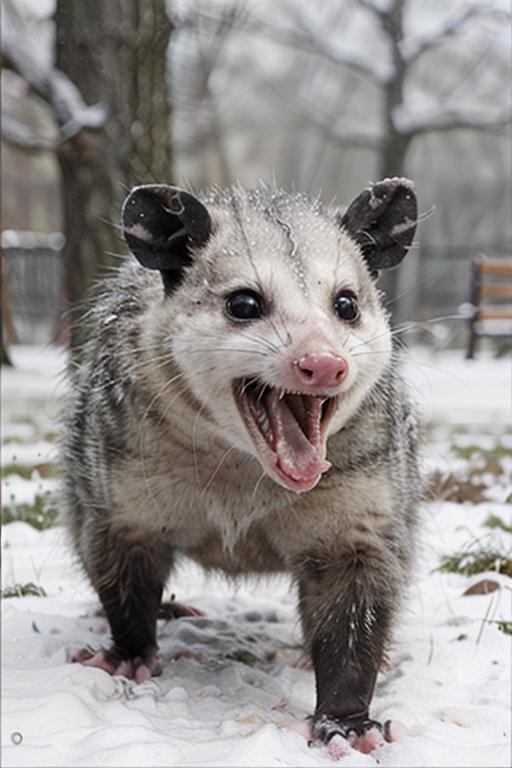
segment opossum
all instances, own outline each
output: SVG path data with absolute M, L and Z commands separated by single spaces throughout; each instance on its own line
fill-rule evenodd
M 298 606 L 306 645 L 315 668 L 317 700 L 312 720 L 313 740 L 326 743 L 336 735 L 362 734 L 379 725 L 369 715 L 376 678 L 397 612 L 410 579 L 421 491 L 417 416 L 397 367 L 389 319 L 376 280 L 380 270 L 397 266 L 410 248 L 417 221 L 417 202 L 412 181 L 393 177 L 369 186 L 344 210 L 272 187 L 215 189 L 199 197 L 173 186 L 150 185 L 133 188 L 123 205 L 122 229 L 132 255 L 103 287 L 90 309 L 90 335 L 79 366 L 73 371 L 61 455 L 64 507 L 75 552 L 104 606 L 113 637 L 111 649 L 79 655 L 80 661 L 142 681 L 162 670 L 157 656 L 156 617 L 176 553 L 231 576 L 288 572 L 298 587 Z

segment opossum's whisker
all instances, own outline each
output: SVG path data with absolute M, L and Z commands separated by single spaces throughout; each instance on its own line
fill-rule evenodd
M 442 281 L 450 271 L 450 267 L 448 267 L 439 274 L 427 277 L 415 282 L 397 295 L 392 298 L 390 297 L 383 303 L 386 308 L 392 305 L 398 300 L 412 291 L 421 286 L 432 284 L 436 284 Z
M 426 210 L 426 211 L 417 215 L 416 222 L 418 223 L 422 223 L 427 220 L 433 216 L 436 210 L 436 206 L 432 204 L 431 208 Z
M 187 354 L 196 354 L 200 353 L 203 354 L 206 352 L 220 352 L 242 354 L 255 355 L 267 357 L 268 356 L 268 352 L 260 350 L 251 350 L 239 348 L 229 347 L 221 348 L 223 347 L 202 347 L 200 348 L 196 347 L 195 349 L 187 351 Z
M 199 420 L 206 406 L 205 402 L 203 402 L 195 417 L 192 430 L 192 446 L 194 466 L 194 470 L 197 481 L 199 482 L 199 468 L 197 456 L 197 443 L 196 445 L 197 429 L 199 424 Z M 223 379 L 223 373 L 220 373 L 218 377 L 212 383 L 207 392 L 208 396 L 212 393 L 213 388 Z
M 265 387 L 261 387 L 261 388 L 256 401 L 259 405 L 265 393 Z
M 116 353 L 122 359 L 128 359 L 131 368 L 134 359 L 136 364 L 143 363 L 147 360 L 144 355 L 149 352 L 156 351 L 167 354 L 172 358 L 172 352 L 169 350 L 166 351 L 162 349 L 162 343 L 158 342 L 159 343 L 145 345 L 144 347 L 135 347 L 124 350 L 117 350 Z
M 252 267 L 259 285 L 264 285 L 264 281 L 261 280 L 252 252 L 250 243 L 243 222 L 239 203 L 234 194 L 231 201 L 233 210 L 243 238 L 249 261 Z M 286 344 L 281 337 L 270 315 L 265 318 L 269 323 L 275 332 L 277 337 L 282 345 L 286 347 Z
M 364 356 L 385 355 L 389 355 L 389 350 L 365 350 L 367 351 L 356 352 L 354 353 L 350 352 L 350 357 L 354 358 Z
M 428 330 L 429 329 L 425 327 L 429 324 L 434 324 L 445 321 L 452 320 L 466 319 L 464 315 L 458 314 L 453 314 L 433 317 L 416 321 L 405 321 L 402 326 L 398 326 L 394 329 L 392 329 L 392 333 L 400 330 L 401 328 L 406 327 L 406 329 L 416 326 L 420 327 L 424 327 Z
M 287 342 L 286 337 L 284 341 L 283 341 L 275 323 L 270 315 L 269 315 L 264 319 L 266 319 L 273 329 L 282 346 L 285 347 L 287 346 Z
M 251 334 L 248 330 L 242 330 L 238 332 L 247 338 L 268 349 L 272 352 L 279 352 L 279 347 L 275 344 L 269 340 L 258 336 L 255 334 Z
M 291 540 L 301 542 L 302 540 L 303 521 L 301 519 L 294 505 L 294 501 L 290 498 L 287 503 L 287 509 L 277 510 L 278 518 L 285 514 L 290 513 L 292 514 L 296 522 L 296 528 L 299 533 L 295 534 L 292 527 L 288 525 L 286 521 L 285 522 L 286 529 Z
M 283 316 L 282 312 L 278 311 L 276 314 L 280 321 L 286 335 L 284 347 L 285 347 L 290 345 L 292 341 L 292 337 L 286 322 Z
M 158 423 L 161 424 L 170 409 L 176 400 L 183 394 L 187 392 L 186 381 L 181 388 L 177 391 L 175 396 L 168 402 L 162 412 Z M 206 375 L 217 370 L 215 366 L 209 366 L 202 369 L 197 369 L 197 374 Z M 176 423 L 174 423 L 173 428 L 182 434 L 186 438 L 188 439 L 188 432 L 183 429 Z M 202 412 L 204 405 L 204 403 L 200 411 Z M 219 375 L 219 380 L 222 378 Z M 209 391 L 211 393 L 211 387 Z
M 174 360 L 172 356 L 168 354 L 164 354 L 153 358 L 146 359 L 142 359 L 135 362 L 133 366 L 130 366 L 130 371 L 137 371 L 144 368 L 161 368 L 165 365 L 174 364 Z
M 162 424 L 167 414 L 174 404 L 178 398 L 179 398 L 188 391 L 186 386 L 182 386 L 182 387 L 178 389 L 173 397 L 169 401 L 163 410 L 158 421 L 158 425 Z M 172 428 L 183 437 L 187 443 L 189 438 L 188 432 L 181 427 L 179 423 L 173 422 Z
M 167 356 L 161 356 L 148 360 L 138 361 L 138 362 L 130 366 L 130 372 L 134 372 L 149 366 L 156 370 L 161 368 L 168 364 L 173 362 L 173 360 Z M 91 388 L 90 391 L 96 393 L 107 390 L 119 383 L 121 379 L 117 378 L 103 384 Z
M 213 481 L 220 470 L 225 460 L 232 451 L 235 450 L 235 446 L 230 446 L 224 453 L 221 458 L 202 490 L 199 498 L 202 499 L 206 493 L 209 487 Z
M 158 391 L 149 404 L 144 413 L 141 422 L 141 431 L 139 443 L 139 454 L 144 484 L 159 520 L 162 524 L 162 516 L 160 508 L 149 484 L 146 470 L 145 455 L 145 433 L 146 435 L 145 424 L 146 420 L 154 404 L 162 394 L 172 386 L 175 382 L 183 377 L 183 371 L 166 382 Z
M 124 261 L 128 258 L 128 254 L 126 253 L 117 253 L 109 251 L 108 251 L 103 252 L 107 255 L 123 261 Z
M 241 394 L 245 394 L 246 391 L 248 387 L 252 384 L 257 383 L 259 379 L 258 378 L 257 376 L 254 377 L 246 381 L 245 382 L 242 389 Z
M 410 361 L 413 366 L 419 369 L 423 368 L 427 368 L 435 371 L 442 372 L 452 377 L 452 378 L 462 384 L 464 380 L 452 372 L 447 369 L 438 366 L 434 366 L 428 363 L 419 362 L 414 358 L 409 350 L 405 350 L 405 352 Z
M 256 480 L 255 486 L 251 494 L 249 501 L 252 504 L 254 501 L 255 497 L 260 485 L 266 474 L 265 470 L 263 470 L 257 481 Z
M 117 222 L 101 216 L 100 217 L 99 215 L 98 220 L 105 224 L 106 224 L 119 231 L 123 231 L 123 227 Z
M 361 345 L 367 345 L 375 341 L 389 333 L 393 338 L 416 328 L 420 328 L 429 331 L 428 324 L 434 324 L 450 320 L 465 319 L 463 315 L 457 314 L 440 316 L 419 321 L 407 321 L 400 325 L 390 331 L 388 329 L 366 340 L 361 340 Z

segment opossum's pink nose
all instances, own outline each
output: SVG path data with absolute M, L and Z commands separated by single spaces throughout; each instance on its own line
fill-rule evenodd
M 309 352 L 293 362 L 292 367 L 295 377 L 300 383 L 301 386 L 305 385 L 316 388 L 325 387 L 334 387 L 339 385 L 346 377 L 348 373 L 348 365 L 345 359 L 335 354 L 323 352 Z

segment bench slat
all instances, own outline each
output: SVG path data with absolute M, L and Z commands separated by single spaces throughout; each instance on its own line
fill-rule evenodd
M 480 297 L 483 299 L 507 299 L 512 300 L 512 283 L 509 284 L 504 282 L 502 283 L 485 283 L 480 286 Z
M 477 270 L 484 274 L 498 275 L 503 276 L 508 276 L 512 277 L 512 260 L 484 260 L 477 263 Z
M 475 318 L 479 320 L 494 319 L 501 319 L 512 320 L 512 307 L 500 307 L 497 306 L 493 307 L 478 307 L 476 313 Z

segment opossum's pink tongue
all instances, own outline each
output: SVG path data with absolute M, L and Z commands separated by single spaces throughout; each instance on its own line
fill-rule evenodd
M 331 465 L 325 458 L 327 427 L 333 415 L 337 399 L 313 395 L 285 392 L 261 383 L 254 378 L 235 381 L 233 391 L 241 415 L 256 447 L 259 459 L 264 469 L 275 481 L 289 489 L 299 492 L 311 490 Z
M 265 396 L 265 405 L 270 419 L 273 436 L 273 449 L 277 456 L 276 469 L 284 479 L 300 485 L 304 484 L 308 489 L 320 479 L 321 474 L 329 469 L 331 464 L 319 456 L 322 443 L 321 428 L 322 404 L 325 398 L 312 396 L 290 395 L 281 398 L 275 389 L 270 389 Z

